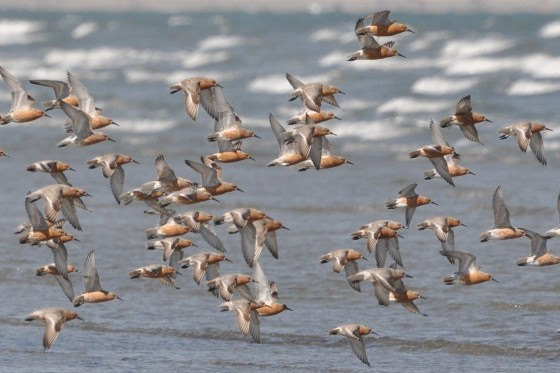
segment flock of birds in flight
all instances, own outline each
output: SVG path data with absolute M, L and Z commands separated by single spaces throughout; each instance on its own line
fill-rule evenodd
M 237 185 L 222 180 L 222 164 L 254 158 L 242 150 L 242 140 L 259 136 L 245 128 L 215 80 L 202 77 L 190 77 L 172 86 L 171 93 L 183 92 L 185 112 L 196 122 L 200 105 L 215 120 L 214 131 L 207 139 L 218 144 L 218 152 L 200 158 L 200 162 L 185 159 L 186 164 L 200 175 L 200 183 L 177 176 L 161 153 L 155 160 L 156 179 L 123 193 L 124 164 L 137 163 L 131 156 L 113 153 L 101 155 L 86 162 L 90 169 L 101 167 L 103 176 L 109 179 L 110 189 L 117 203 L 126 205 L 141 200 L 150 207 L 145 213 L 159 215 L 159 225 L 146 229 L 147 249 L 162 249 L 164 264 L 151 264 L 129 272 L 130 278 L 152 278 L 174 288 L 179 267 L 193 269 L 193 281 L 199 286 L 204 276 L 209 292 L 225 301 L 220 306 L 223 311 L 234 311 L 239 329 L 243 335 L 250 335 L 255 342 L 260 343 L 260 319 L 291 309 L 280 301 L 277 283 L 268 280 L 258 261 L 264 246 L 278 259 L 276 232 L 285 227 L 262 211 L 252 208 L 238 208 L 215 217 L 200 211 L 189 211 L 178 214 L 168 206 L 191 205 L 213 199 L 218 195 L 241 190 Z M 26 166 L 28 171 L 49 173 L 57 182 L 29 193 L 25 199 L 25 207 L 29 220 L 16 228 L 20 243 L 34 245 L 44 244 L 52 250 L 55 262 L 36 269 L 37 276 L 53 275 L 66 296 L 74 306 L 120 299 L 118 294 L 102 289 L 93 250 L 86 256 L 82 274 L 84 291 L 76 296 L 69 274 L 78 270 L 68 263 L 67 243 L 77 239 L 63 229 L 67 221 L 74 229 L 81 230 L 76 207 L 87 210 L 82 198 L 89 196 L 86 190 L 72 186 L 63 172 L 73 168 L 67 162 L 44 160 Z M 364 225 L 350 236 L 355 240 L 366 238 L 368 252 L 374 254 L 377 267 L 359 271 L 357 261 L 366 257 L 355 249 L 339 249 L 321 256 L 321 263 L 332 262 L 333 272 L 345 272 L 348 284 L 358 292 L 362 281 L 370 282 L 380 306 L 398 302 L 409 311 L 423 315 L 414 302 L 422 295 L 405 287 L 403 279 L 407 278 L 399 249 L 398 229 L 409 228 L 416 208 L 434 202 L 429 198 L 415 193 L 416 183 L 401 189 L 396 199 L 386 201 L 387 209 L 405 208 L 405 225 L 391 220 L 378 220 Z M 289 73 L 285 75 L 292 88 L 289 101 L 300 99 L 302 104 L 300 113 L 287 121 L 288 130 L 270 113 L 270 127 L 278 142 L 279 155 L 267 165 L 298 166 L 300 170 L 333 168 L 349 162 L 346 158 L 334 154 L 327 136 L 334 135 L 328 128 L 317 124 L 338 118 L 334 113 L 321 110 L 322 102 L 339 107 L 334 94 L 345 94 L 336 87 L 317 82 L 303 83 Z M 0 66 L 0 74 L 12 93 L 12 105 L 9 113 L 0 117 L 1 124 L 29 122 L 44 117 L 49 110 L 60 109 L 69 117 L 65 127 L 68 136 L 60 141 L 57 146 L 87 146 L 113 139 L 98 130 L 115 123 L 111 118 L 103 116 L 88 89 L 71 72 L 67 74 L 68 83 L 54 80 L 30 80 L 32 84 L 51 87 L 56 98 L 43 103 L 46 110 L 33 108 L 35 101 L 16 78 Z M 425 157 L 434 168 L 424 173 L 425 179 L 441 178 L 454 187 L 454 177 L 473 173 L 458 163 L 460 157 L 444 138 L 441 129 L 457 125 L 467 139 L 481 144 L 475 124 L 491 120 L 472 111 L 470 95 L 458 101 L 454 114 L 429 125 L 433 143 L 410 152 L 410 158 Z M 560 263 L 560 258 L 546 251 L 546 241 L 553 236 L 560 236 L 560 226 L 542 235 L 527 229 L 512 227 L 500 186 L 493 194 L 494 227 L 480 235 L 481 241 L 513 239 L 525 236 L 531 240 L 531 255 L 517 260 L 517 264 L 541 266 Z M 432 229 L 442 248 L 440 252 L 452 264 L 458 263 L 458 271 L 443 279 L 446 284 L 459 283 L 469 285 L 495 280 L 475 264 L 475 255 L 455 250 L 453 227 L 464 226 L 459 219 L 448 216 L 436 216 L 417 224 L 418 230 Z M 405 25 L 388 19 L 389 11 L 381 11 L 356 21 L 355 32 L 362 49 L 349 56 L 348 60 L 366 59 L 373 60 L 399 55 L 392 42 L 380 45 L 374 37 L 390 36 L 411 30 Z M 529 146 L 541 164 L 546 165 L 541 132 L 550 128 L 536 122 L 519 122 L 499 130 L 502 139 L 515 135 L 522 152 Z M 226 249 L 213 227 L 231 222 L 227 230 L 229 234 L 240 233 L 243 258 L 252 271 L 251 275 L 239 273 L 221 274 L 220 263 L 230 261 L 225 255 Z M 42 320 L 46 323 L 43 340 L 44 350 L 49 349 L 60 333 L 63 323 L 80 317 L 75 312 L 57 308 L 44 308 L 29 314 L 25 320 Z M 364 363 L 369 365 L 363 336 L 376 332 L 362 324 L 344 324 L 329 331 L 347 337 L 353 352 Z M 216 251 L 200 252 L 184 258 L 184 249 L 196 245 L 189 239 L 180 237 L 188 233 L 196 233 Z M 395 261 L 386 267 L 387 254 Z M 371 19 L 371 25 L 363 25 L 366 19 Z M 43 213 L 37 204 L 43 200 Z

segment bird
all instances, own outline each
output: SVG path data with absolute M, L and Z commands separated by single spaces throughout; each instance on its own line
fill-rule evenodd
M 318 142 L 317 146 L 321 149 L 321 156 L 320 165 L 319 169 L 327 169 L 337 167 L 341 165 L 346 164 L 354 165 L 354 163 L 348 160 L 342 156 L 332 154 L 332 145 L 328 139 L 323 136 L 315 139 L 314 142 Z M 299 164 L 299 168 L 298 171 L 305 171 L 314 166 L 312 161 L 309 159 Z
M 216 82 L 216 80 L 203 77 L 192 77 L 183 80 L 180 82 L 171 86 L 171 94 L 181 91 L 184 93 L 185 97 L 184 103 L 186 114 L 194 121 L 196 121 L 200 103 L 202 106 L 213 119 L 217 119 L 219 113 L 215 111 L 212 96 L 209 89 L 213 87 L 223 87 Z
M 215 249 L 225 253 L 226 250 L 222 242 L 212 227 L 209 223 L 214 217 L 201 211 L 188 211 L 175 217 L 181 220 L 183 224 L 190 228 L 190 231 L 201 235 L 205 242 Z
M 379 287 L 376 291 L 376 296 L 378 296 L 378 303 L 385 306 L 389 306 L 389 302 L 394 302 L 400 304 L 411 313 L 417 313 L 423 316 L 428 316 L 424 313 L 422 313 L 414 303 L 414 300 L 420 298 L 425 299 L 419 292 L 408 290 L 401 279 L 389 279 L 388 282 L 394 287 L 395 291 L 389 290 L 383 287 Z
M 418 230 L 424 230 L 428 228 L 433 230 L 437 238 L 442 242 L 444 242 L 448 240 L 449 233 L 451 228 L 456 227 L 460 225 L 467 227 L 459 219 L 449 216 L 436 216 L 431 218 L 417 224 Z
M 321 167 L 322 155 L 322 150 L 323 142 L 316 140 L 323 136 L 332 135 L 337 136 L 330 129 L 309 123 L 309 124 L 297 126 L 285 132 L 281 135 L 284 142 L 288 144 L 293 143 L 295 144 L 295 148 L 301 155 L 303 159 L 309 159 L 318 171 Z
M 222 312 L 229 311 L 234 311 L 236 316 L 236 321 L 239 329 L 243 336 L 250 334 L 254 342 L 260 343 L 260 323 L 257 310 L 258 304 L 252 301 L 242 298 L 222 303 L 220 306 Z
M 378 335 L 370 328 L 360 324 L 344 324 L 346 325 L 341 325 L 329 331 L 329 335 L 341 335 L 346 336 L 349 343 L 354 354 L 366 365 L 371 366 L 368 360 L 365 348 L 365 345 L 363 337 L 364 336 L 372 333 Z
M 169 165 L 165 159 L 163 154 L 159 154 L 156 158 L 154 163 L 157 177 L 155 187 L 160 187 L 163 192 L 169 193 L 177 191 L 189 187 L 195 187 L 198 185 L 185 178 L 177 177 L 173 169 Z
M 250 222 L 266 218 L 267 216 L 265 212 L 252 208 L 238 208 L 236 209 L 230 210 L 221 215 L 214 218 L 213 221 L 215 225 L 220 225 L 226 223 L 233 222 L 236 227 L 241 228 L 248 222 Z
M 375 256 L 378 267 L 384 267 L 386 258 L 388 252 L 399 266 L 403 266 L 399 248 L 398 237 L 399 235 L 396 229 L 392 229 L 388 226 L 397 227 L 401 227 L 400 223 L 393 222 L 386 220 L 379 220 L 360 227 L 360 229 L 351 234 L 352 239 L 357 240 L 363 238 L 367 238 L 367 248 L 370 253 L 375 252 Z
M 43 198 L 44 202 L 45 215 L 50 222 L 56 222 L 60 211 L 61 211 L 70 224 L 76 229 L 81 231 L 81 227 L 77 215 L 75 206 L 88 210 L 80 197 L 91 196 L 86 190 L 62 184 L 52 184 L 37 190 L 28 194 L 26 198 L 33 202 Z
M 498 186 L 493 195 L 493 203 L 494 227 L 480 234 L 481 242 L 485 242 L 492 239 L 497 240 L 513 239 L 521 237 L 524 235 L 523 230 L 513 227 L 510 222 L 509 210 L 505 204 L 503 197 L 501 186 Z
M 96 267 L 95 256 L 95 250 L 91 250 L 88 254 L 84 263 L 83 278 L 84 288 L 84 292 L 80 295 L 74 298 L 73 303 L 76 308 L 85 303 L 97 303 L 109 301 L 116 299 L 123 300 L 115 293 L 104 290 L 101 286 L 98 272 Z
M 124 170 L 122 165 L 132 162 L 138 164 L 138 162 L 131 157 L 126 155 L 114 153 L 108 153 L 94 158 L 86 162 L 90 169 L 93 169 L 101 166 L 103 175 L 106 178 L 110 178 L 110 185 L 112 193 L 118 204 L 120 204 L 119 196 L 121 195 L 124 182 Z
M 302 109 L 299 114 L 289 119 L 286 124 L 290 125 L 299 124 L 305 124 L 309 122 L 312 124 L 316 124 L 333 119 L 342 120 L 338 117 L 332 112 L 328 112 L 324 111 L 319 112 L 315 112 L 306 108 L 304 104 L 302 104 Z
M 79 106 L 79 101 L 77 97 L 70 90 L 70 86 L 65 82 L 54 80 L 30 80 L 29 82 L 32 84 L 39 85 L 52 88 L 55 94 L 55 99 L 44 102 L 42 104 L 46 107 L 45 111 L 51 110 L 55 108 L 60 108 L 59 101 L 63 101 L 75 107 Z
M 222 181 L 222 168 L 215 162 L 203 156 L 201 158 L 202 163 L 189 160 L 185 160 L 185 163 L 194 170 L 201 175 L 201 186 L 213 196 L 220 195 L 228 192 L 237 191 L 244 192 L 235 184 Z
M 455 114 L 443 119 L 439 122 L 440 127 L 445 128 L 455 124 L 458 125 L 464 136 L 466 138 L 471 141 L 483 144 L 478 137 L 478 132 L 475 126 L 475 124 L 483 121 L 492 122 L 483 115 L 472 112 L 471 100 L 471 96 L 469 95 L 460 99 L 456 106 Z
M 53 252 L 55 260 L 55 263 L 50 264 L 39 268 L 35 271 L 37 276 L 42 276 L 48 274 L 53 275 L 55 279 L 68 299 L 69 299 L 72 303 L 75 297 L 72 283 L 69 278 L 68 274 L 72 272 L 78 272 L 78 270 L 72 265 L 67 264 L 67 250 L 63 243 L 57 243 L 56 240 L 50 240 L 45 243 Z
M 217 201 L 207 189 L 203 187 L 187 187 L 173 192 L 161 197 L 159 200 L 159 212 L 163 214 L 161 218 L 166 220 L 168 219 L 162 217 L 165 215 L 169 216 L 168 211 L 162 209 L 170 204 L 189 205 L 207 201 L 211 199 Z M 149 204 L 152 208 L 156 208 L 154 205 Z M 221 191 L 225 190 L 222 187 Z
M 415 189 L 418 184 L 414 183 L 407 186 L 398 192 L 399 198 L 387 201 L 385 206 L 389 209 L 394 209 L 398 207 L 406 207 L 405 216 L 406 220 L 405 227 L 408 229 L 413 215 L 415 211 L 416 207 L 428 204 L 432 204 L 437 205 L 437 203 L 433 202 L 430 198 L 416 194 Z
M 277 165 L 288 166 L 298 164 L 306 160 L 306 158 L 300 153 L 298 144 L 293 142 L 288 144 L 285 143 L 286 137 L 282 134 L 287 133 L 285 129 L 271 113 L 269 115 L 269 120 L 272 131 L 276 138 L 279 148 L 279 153 L 278 157 L 268 163 L 267 166 L 271 167 Z M 316 158 L 316 163 L 320 162 L 320 158 Z
M 377 36 L 392 36 L 404 32 L 409 32 L 414 33 L 406 24 L 399 23 L 395 20 L 389 20 L 389 15 L 390 11 L 386 10 L 371 14 L 364 18 L 365 19 L 371 18 L 371 23 L 369 26 L 365 26 L 355 31 L 357 34 L 362 35 L 369 34 Z
M 4 150 L 1 148 L 0 149 L 0 157 L 4 156 L 5 157 L 10 158 L 10 156 L 6 154 Z
M 439 127 L 431 120 L 430 123 L 430 128 L 433 144 L 424 146 L 409 153 L 409 158 L 416 158 L 420 156 L 428 158 L 439 176 L 452 186 L 455 186 L 449 171 L 448 164 L 444 157 L 450 155 L 456 154 L 454 148 L 450 146 L 444 138 Z
M 92 130 L 96 130 L 107 126 L 111 124 L 118 125 L 118 124 L 114 122 L 112 118 L 106 117 L 100 114 L 100 110 L 96 108 L 93 97 L 83 83 L 77 79 L 74 75 L 67 71 L 67 77 L 71 92 L 78 98 L 79 104 L 79 109 L 87 115 L 89 120 L 89 124 Z M 63 104 L 69 105 L 65 102 L 63 100 L 60 105 L 66 113 L 66 109 L 63 108 Z M 73 130 L 74 134 L 77 131 Z M 72 119 L 74 118 L 69 115 Z
M 169 260 L 169 266 L 175 268 L 178 261 L 180 261 L 183 257 L 184 253 L 183 249 L 192 246 L 198 247 L 191 240 L 183 238 L 174 237 L 161 240 L 146 243 L 146 247 L 148 250 L 163 249 L 163 261 L 165 262 Z
M 179 290 L 180 288 L 175 286 L 175 274 L 182 274 L 173 267 L 165 265 L 157 264 L 153 264 L 144 266 L 137 269 L 128 273 L 130 279 L 135 279 L 141 277 L 152 278 L 156 278 L 163 284 L 167 286 L 172 286 Z
M 274 282 L 269 282 L 264 273 L 258 261 L 253 267 L 253 274 L 252 278 L 255 283 L 256 293 L 255 302 L 261 306 L 257 308 L 258 315 L 263 317 L 274 316 L 286 310 L 294 311 L 285 304 L 279 302 L 278 289 Z
M 163 238 L 183 235 L 189 232 L 190 228 L 181 224 L 174 219 L 170 219 L 163 225 L 146 229 L 145 231 L 147 239 Z
M 448 154 L 443 157 L 447 164 L 447 168 L 449 173 L 449 176 L 454 177 L 463 176 L 468 174 L 477 175 L 472 172 L 467 168 L 460 165 L 458 161 L 460 157 L 458 154 L 454 153 L 452 154 Z M 435 168 L 428 171 L 424 172 L 424 180 L 430 180 L 434 178 L 441 177 L 441 176 Z
M 339 273 L 344 269 L 347 278 L 355 274 L 359 271 L 358 266 L 357 260 L 361 259 L 368 260 L 363 254 L 353 249 L 337 249 L 321 256 L 321 263 L 325 263 L 332 262 L 332 268 L 334 272 Z M 361 291 L 359 282 L 352 282 L 347 279 L 350 286 L 355 290 L 359 292 Z
M 92 118 L 85 112 L 61 101 L 60 104 L 61 108 L 70 119 L 71 121 L 70 126 L 72 135 L 65 138 L 57 143 L 57 147 L 76 146 L 88 146 L 107 140 L 112 142 L 116 142 L 106 134 L 101 132 L 93 132 L 91 125 Z
M 64 162 L 53 160 L 42 160 L 26 166 L 26 170 L 31 172 L 35 172 L 39 171 L 42 172 L 49 173 L 58 184 L 64 184 L 70 186 L 72 186 L 66 177 L 63 172 L 68 170 L 75 171 L 70 164 Z
M 551 236 L 560 237 L 560 226 L 553 228 L 545 232 L 545 236 Z M 560 218 L 560 193 L 557 198 L 557 202 L 556 207 Z
M 7 114 L 0 116 L 0 125 L 6 124 L 12 122 L 23 123 L 35 120 L 45 116 L 49 117 L 44 111 L 33 107 L 35 102 L 35 101 L 27 92 L 19 81 L 4 68 L 0 65 L 0 74 L 5 82 L 8 86 L 11 92 L 12 102 L 10 110 Z
M 31 228 L 28 232 L 21 236 L 19 240 L 21 244 L 25 243 L 29 243 L 32 245 L 55 238 L 60 237 L 66 234 L 63 230 L 60 225 L 48 225 L 40 211 L 34 202 L 32 202 L 30 198 L 25 198 L 25 207 Z
M 292 101 L 299 97 L 302 101 L 302 104 L 307 108 L 317 113 L 321 111 L 321 103 L 325 102 L 336 107 L 340 107 L 334 96 L 335 93 L 346 94 L 337 87 L 316 82 L 305 84 L 287 72 L 286 77 L 291 86 L 293 87 L 294 91 L 290 93 L 290 101 Z
M 237 273 L 219 276 L 205 283 L 208 287 L 208 291 L 217 297 L 221 297 L 224 301 L 230 301 L 235 291 L 237 291 L 243 298 L 251 300 L 253 296 L 247 284 L 254 281 L 252 277 L 248 275 Z
M 454 250 L 450 250 L 446 251 L 440 251 L 440 254 L 449 258 L 453 258 L 459 260 L 459 270 L 452 276 L 444 277 L 444 284 L 450 285 L 458 282 L 464 285 L 472 285 L 477 284 L 491 280 L 497 282 L 491 275 L 481 271 L 475 264 L 476 257 L 471 254 Z
M 536 266 L 545 266 L 559 264 L 560 262 L 560 256 L 553 255 L 547 250 L 546 246 L 546 242 L 553 237 L 549 236 L 543 236 L 533 231 L 523 228 L 522 228 L 525 234 L 531 241 L 531 255 L 528 257 L 524 257 L 516 259 L 516 264 L 519 266 L 525 266 L 529 265 Z
M 355 28 L 355 32 L 361 47 L 361 49 L 355 52 L 347 58 L 348 61 L 363 60 L 371 60 L 382 59 L 395 56 L 397 55 L 404 58 L 406 57 L 393 48 L 394 44 L 393 40 L 380 46 L 373 36 L 366 34 L 358 34 L 358 31 L 364 27 L 363 18 L 359 18 L 356 23 Z
M 242 127 L 242 122 L 219 88 L 211 88 L 214 110 L 219 114 L 214 125 L 214 133 L 207 137 L 208 141 L 211 142 L 222 140 L 236 141 L 252 137 L 261 138 L 253 132 Z
M 247 159 L 255 160 L 249 153 L 242 151 L 242 140 L 234 141 L 217 139 L 217 143 L 219 152 L 215 153 L 205 156 L 207 158 L 215 162 L 227 163 L 231 163 L 241 161 Z
M 49 349 L 58 337 L 65 322 L 73 320 L 77 318 L 83 321 L 83 320 L 77 313 L 63 309 L 57 308 L 44 308 L 35 311 L 26 316 L 25 322 L 26 321 L 42 320 L 45 324 L 45 328 L 43 338 L 43 345 L 45 353 Z
M 193 280 L 199 285 L 202 278 L 206 273 L 206 281 L 210 281 L 220 276 L 219 271 L 219 263 L 222 261 L 232 262 L 223 253 L 207 252 L 199 252 L 177 262 L 177 264 L 184 268 L 194 267 L 193 276 Z
M 526 152 L 527 146 L 530 146 L 533 153 L 542 165 L 546 166 L 547 162 L 544 156 L 544 147 L 541 132 L 545 130 L 553 131 L 545 125 L 537 122 L 528 121 L 524 122 L 518 122 L 497 131 L 501 134 L 500 139 L 505 139 L 512 135 L 516 136 L 519 148 L 522 152 Z

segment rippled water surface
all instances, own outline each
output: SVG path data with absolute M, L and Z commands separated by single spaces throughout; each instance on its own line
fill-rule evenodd
M 331 328 L 350 321 L 370 325 L 381 337 L 367 337 L 367 352 L 373 367 L 381 371 L 470 371 L 485 369 L 500 371 L 557 370 L 559 347 L 559 268 L 528 268 L 515 266 L 515 258 L 529 254 L 529 239 L 480 243 L 477 235 L 492 226 L 491 194 L 501 183 L 514 225 L 542 232 L 558 224 L 557 206 L 559 161 L 560 21 L 554 16 L 517 15 L 513 16 L 473 15 L 467 16 L 393 15 L 417 32 L 390 38 L 407 59 L 347 62 L 346 57 L 358 48 L 353 31 L 356 14 L 186 14 L 182 15 L 10 13 L 0 15 L 0 64 L 21 80 L 38 102 L 50 99 L 51 91 L 27 83 L 28 79 L 64 79 L 67 69 L 78 76 L 89 88 L 104 113 L 121 125 L 103 130 L 118 141 L 85 148 L 55 148 L 55 144 L 64 137 L 64 115 L 59 111 L 30 124 L 10 124 L 0 128 L 0 146 L 12 157 L 0 159 L 1 242 L 0 273 L 0 368 L 23 371 L 134 370 L 271 371 L 366 371 L 343 338 L 327 335 Z M 205 141 L 213 123 L 201 109 L 196 125 L 184 115 L 182 97 L 169 95 L 168 86 L 193 75 L 213 76 L 225 87 L 223 91 L 246 125 L 263 138 L 244 141 L 244 148 L 258 160 L 224 165 L 224 178 L 244 190 L 198 206 L 215 216 L 231 208 L 250 206 L 262 209 L 291 229 L 279 232 L 280 261 L 263 252 L 260 261 L 269 279 L 277 281 L 282 301 L 295 311 L 262 320 L 260 346 L 239 334 L 233 314 L 218 312 L 219 301 L 192 282 L 190 269 L 179 280 L 179 291 L 145 279 L 129 280 L 126 272 L 161 260 L 160 252 L 146 251 L 144 229 L 156 224 L 154 217 L 143 214 L 145 204 L 117 205 L 100 170 L 88 170 L 85 161 L 106 152 L 130 154 L 142 164 L 125 166 L 125 190 L 154 178 L 153 161 L 162 152 L 177 174 L 195 180 L 199 177 L 182 162 L 215 151 L 215 145 Z M 34 269 L 53 260 L 49 249 L 21 246 L 11 229 L 26 219 L 23 202 L 25 193 L 51 183 L 48 175 L 26 173 L 25 165 L 43 159 L 69 161 L 78 172 L 68 174 L 69 181 L 94 195 L 85 202 L 92 212 L 78 211 L 83 232 L 72 231 L 82 242 L 69 244 L 69 261 L 81 267 L 88 251 L 95 248 L 102 287 L 120 294 L 124 301 L 85 305 L 77 309 L 85 320 L 69 322 L 49 353 L 41 353 L 42 324 L 23 321 L 28 312 L 48 306 L 72 307 L 53 279 L 35 277 Z M 378 306 L 368 283 L 357 294 L 346 284 L 344 276 L 319 263 L 318 256 L 336 248 L 352 247 L 366 253 L 365 242 L 350 240 L 350 233 L 366 222 L 387 218 L 404 221 L 404 211 L 386 209 L 383 204 L 403 187 L 417 181 L 417 192 L 439 203 L 417 208 L 413 224 L 435 215 L 457 216 L 468 226 L 455 229 L 457 248 L 477 255 L 477 264 L 499 281 L 468 287 L 443 285 L 442 278 L 457 270 L 438 254 L 440 246 L 432 232 L 413 229 L 402 232 L 401 251 L 407 272 L 414 276 L 405 283 L 428 299 L 415 302 L 428 317 L 411 314 L 399 305 Z M 318 172 L 264 166 L 277 155 L 277 144 L 268 125 L 269 111 L 283 122 L 298 112 L 298 103 L 288 101 L 289 85 L 283 76 L 287 71 L 304 81 L 322 80 L 337 85 L 348 94 L 337 99 L 344 110 L 328 107 L 343 119 L 332 124 L 334 150 L 356 164 Z M 456 127 L 443 133 L 462 156 L 462 163 L 477 174 L 458 178 L 454 189 L 440 180 L 423 181 L 423 172 L 432 166 L 424 159 L 408 160 L 407 152 L 431 142 L 427 124 L 452 112 L 457 100 L 471 93 L 474 110 L 495 121 L 478 125 L 484 146 L 467 141 Z M 548 167 L 540 166 L 533 155 L 520 153 L 514 139 L 499 141 L 496 129 L 520 120 L 537 120 L 556 130 L 543 134 Z M 221 266 L 223 272 L 249 272 L 240 253 L 240 238 L 217 227 L 234 263 Z M 0 88 L 0 113 L 9 111 L 10 92 L 3 84 Z M 77 294 L 83 290 L 79 274 L 71 274 Z M 204 251 L 210 248 L 196 235 L 191 237 Z M 549 241 L 548 248 L 559 254 L 557 239 Z M 373 264 L 373 257 L 359 267 Z

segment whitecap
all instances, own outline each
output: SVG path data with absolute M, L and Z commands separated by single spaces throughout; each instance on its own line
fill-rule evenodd
M 431 100 L 419 99 L 412 97 L 397 97 L 389 100 L 378 107 L 377 110 L 380 113 L 396 113 L 400 114 L 421 113 L 426 113 L 437 112 L 453 106 L 454 105 L 445 100 Z
M 448 41 L 442 49 L 441 54 L 442 58 L 450 58 L 454 59 L 467 58 L 496 53 L 510 48 L 514 46 L 516 42 L 497 36 L 492 36 L 475 40 L 469 39 L 456 39 Z
M 555 20 L 557 21 L 553 21 L 546 24 L 540 29 L 539 33 L 540 37 L 545 38 L 555 38 L 560 37 L 560 20 Z
M 195 51 L 190 53 L 184 58 L 182 62 L 182 66 L 189 68 L 193 68 L 201 66 L 219 63 L 227 61 L 230 57 L 230 54 L 224 51 L 215 51 L 209 52 L 199 51 Z
M 199 50 L 205 51 L 219 49 L 236 47 L 243 44 L 245 39 L 239 36 L 225 35 L 219 35 L 217 36 L 212 36 L 205 39 L 199 42 L 198 46 Z
M 118 122 L 119 126 L 110 126 L 111 132 L 141 133 L 150 133 L 163 132 L 172 129 L 175 125 L 174 121 L 168 120 L 158 119 L 136 118 L 128 118 L 126 119 L 119 119 Z
M 337 135 L 337 138 L 358 137 L 361 141 L 368 140 L 374 140 L 379 141 L 398 137 L 403 135 L 403 128 L 400 126 L 395 124 L 393 119 L 383 119 L 385 120 L 367 121 L 358 121 L 350 122 L 334 123 L 328 127 Z
M 355 34 L 353 31 L 345 32 L 339 29 L 329 28 L 324 28 L 315 31 L 311 33 L 309 37 L 310 41 L 315 42 L 319 41 L 324 42 L 334 42 L 332 41 L 343 43 L 349 43 L 356 40 Z
M 448 79 L 437 76 L 431 76 L 427 77 L 422 77 L 413 84 L 411 88 L 411 92 L 416 93 L 430 95 L 441 95 L 457 93 L 470 89 L 477 84 L 478 80 L 474 78 L 464 78 L 462 79 L 458 78 Z
M 247 84 L 247 89 L 251 92 L 256 93 L 279 94 L 289 94 L 291 91 L 291 87 L 285 76 L 281 74 L 274 74 L 266 76 L 255 78 Z
M 517 96 L 538 95 L 550 93 L 560 91 L 560 82 L 552 81 L 539 81 L 527 79 L 521 79 L 512 83 L 506 90 L 506 94 L 512 96 Z
M 80 39 L 92 33 L 97 31 L 99 28 L 98 24 L 95 22 L 90 22 L 92 21 L 88 22 L 85 22 L 79 25 L 72 30 L 71 35 L 74 39 Z
M 387 58 L 379 60 L 359 60 L 350 62 L 346 62 L 348 67 L 356 71 L 378 70 L 385 71 L 397 71 L 401 70 L 424 69 L 437 68 L 438 64 L 434 59 L 426 58 L 404 58 L 396 56 L 398 57 Z
M 345 53 L 341 51 L 334 51 L 332 52 L 327 54 L 319 59 L 319 65 L 323 67 L 328 67 L 340 65 L 347 63 L 348 56 L 354 51 Z
M 543 54 L 536 54 L 524 58 L 518 63 L 518 67 L 528 74 L 536 78 L 560 78 L 560 57 L 556 57 Z
M 481 58 L 457 59 L 449 59 L 446 65 L 445 72 L 446 74 L 455 75 L 472 75 L 492 73 L 501 71 L 514 70 L 520 69 L 522 62 L 520 58 L 506 57 L 508 58 L 499 58 L 479 57 Z
M 29 44 L 41 40 L 41 35 L 36 33 L 43 28 L 43 24 L 39 22 L 24 20 L 0 19 L 0 45 Z
M 418 51 L 425 50 L 432 46 L 435 43 L 449 38 L 449 33 L 442 31 L 431 31 L 433 32 L 428 32 L 422 36 L 419 37 L 413 41 L 407 46 L 407 50 L 412 52 Z

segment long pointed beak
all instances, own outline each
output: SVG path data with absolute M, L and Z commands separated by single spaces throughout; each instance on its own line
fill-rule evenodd
M 217 87 L 224 88 L 222 85 L 218 84 L 216 84 Z
M 340 90 L 339 89 L 337 93 L 339 93 L 345 95 L 346 95 L 346 93 Z
M 44 114 L 45 117 L 52 118 L 52 117 L 45 113 Z
M 176 274 L 183 275 L 181 272 L 177 271 L 175 271 Z
M 412 33 L 416 33 L 412 30 L 409 29 L 405 30 Z
M 362 256 L 362 259 L 368 261 L 369 261 L 367 258 Z
M 346 163 L 352 165 L 356 166 L 354 165 L 356 164 L 350 161 L 346 160 Z
M 330 132 L 331 135 L 336 136 L 338 135 L 336 133 Z
M 427 298 L 421 295 L 418 297 L 425 300 L 427 300 Z
M 141 163 L 133 159 L 132 162 L 136 164 L 140 164 Z
M 112 142 L 117 142 L 115 140 L 109 137 L 106 139 Z
M 468 226 L 462 223 L 460 223 L 461 226 L 468 227 Z
M 256 161 L 253 157 L 249 156 L 248 158 L 254 161 Z
M 77 315 L 76 317 L 80 320 L 85 321 L 83 318 Z
M 371 329 L 371 333 L 376 335 L 379 336 L 379 334 L 375 332 L 372 330 Z
M 414 277 L 408 274 L 405 274 L 405 277 L 410 278 L 414 278 Z
M 486 123 L 487 122 L 493 123 L 493 121 L 488 119 L 485 119 Z
M 285 310 L 293 311 L 294 310 L 290 308 L 286 306 L 285 306 Z
M 432 204 L 437 205 L 438 205 L 438 204 L 432 201 L 431 202 Z
M 51 106 L 51 107 L 46 108 L 44 111 L 46 112 L 54 109 L 55 108 Z
M 88 193 L 86 193 L 85 196 L 90 197 L 92 197 L 92 195 Z
M 253 138 L 254 137 L 261 139 L 261 137 L 255 134 L 253 134 Z
M 221 201 L 213 197 L 211 199 L 217 202 L 221 202 Z
M 243 190 L 238 187 L 237 186 L 236 190 L 241 192 L 245 192 Z
M 400 53 L 397 53 L 398 56 L 405 58 L 408 58 L 406 56 Z
M 554 130 L 546 127 L 545 126 L 545 130 L 552 131 Z
M 120 298 L 122 297 L 116 296 L 116 298 L 122 301 L 124 301 L 124 299 Z
M 111 123 L 117 126 L 121 126 L 116 122 L 112 121 Z
M 281 228 L 286 230 L 290 230 L 290 228 L 283 226 Z
M 69 167 L 69 170 L 73 171 L 77 171 L 71 167 Z
M 176 88 L 172 88 L 172 91 L 171 89 L 170 94 L 173 94 L 180 91 L 182 89 Z
M 468 174 L 476 175 L 476 174 L 470 171 L 469 170 Z
M 77 242 L 81 242 L 78 238 L 74 237 L 73 240 Z
M 402 235 L 398 234 L 397 235 L 398 237 L 403 238 L 404 238 Z
M 342 119 L 336 116 L 333 116 L 334 119 L 340 120 Z
M 495 280 L 497 279 L 492 278 L 492 281 L 499 283 L 499 281 Z
M 2 154 L 2 156 L 6 156 L 4 157 L 10 158 L 10 156 L 6 154 Z

